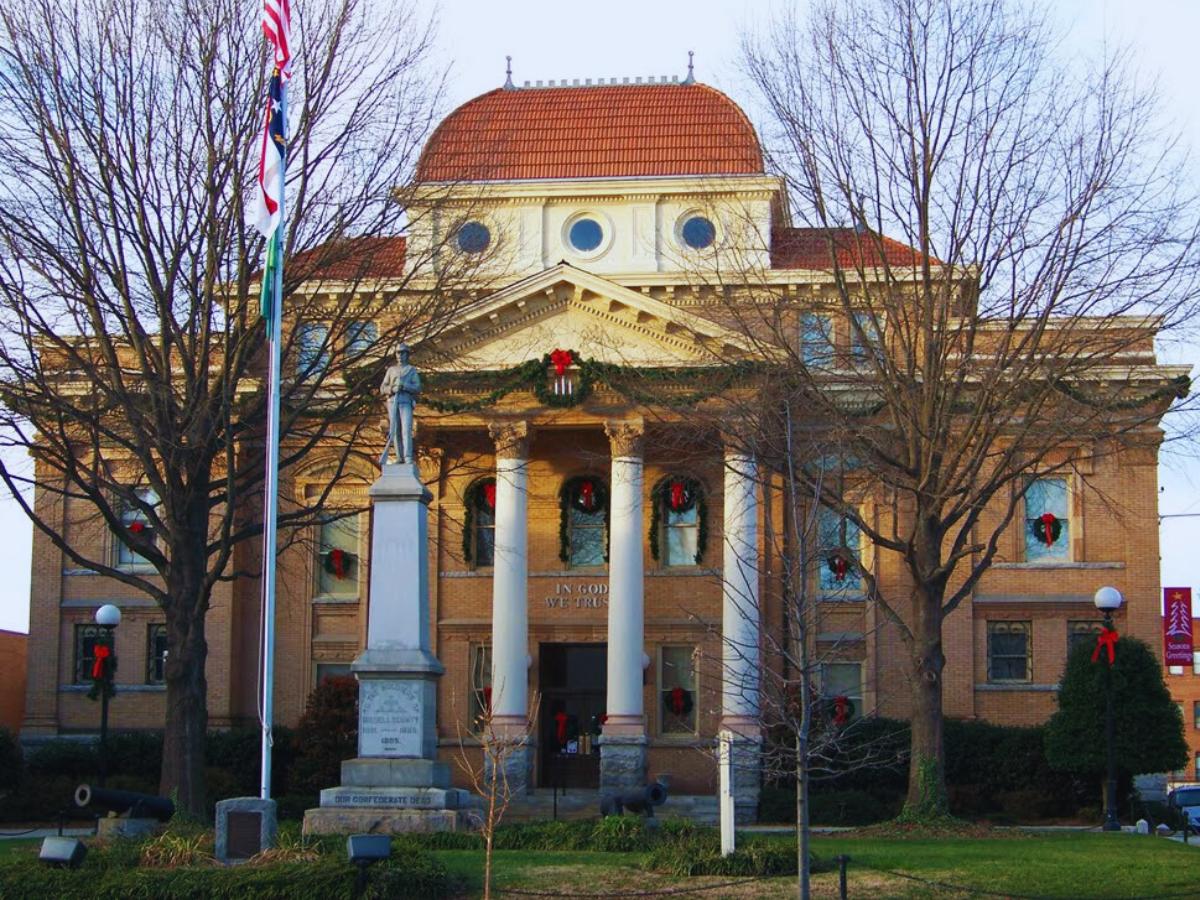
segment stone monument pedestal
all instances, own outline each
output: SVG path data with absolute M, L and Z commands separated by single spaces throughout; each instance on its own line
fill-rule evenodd
M 429 649 L 427 508 L 432 497 L 420 482 L 412 464 L 387 465 L 369 492 L 374 509 L 370 564 L 370 592 L 367 647 L 351 667 L 360 684 L 358 757 L 342 762 L 341 785 L 321 791 L 319 808 L 306 811 L 303 831 L 308 834 L 458 830 L 472 825 L 468 813 L 474 799 L 470 793 L 450 787 L 449 766 L 437 760 L 436 713 L 436 680 L 445 670 Z

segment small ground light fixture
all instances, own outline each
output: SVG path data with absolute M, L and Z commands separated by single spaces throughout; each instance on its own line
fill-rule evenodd
M 347 837 L 347 852 L 349 859 L 358 869 L 355 886 L 354 897 L 362 896 L 367 884 L 367 871 L 370 864 L 389 858 L 391 850 L 390 836 L 384 834 L 356 834 Z

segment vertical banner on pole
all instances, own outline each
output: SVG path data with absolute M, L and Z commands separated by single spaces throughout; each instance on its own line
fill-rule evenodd
M 1191 588 L 1169 587 L 1163 589 L 1164 595 L 1164 617 L 1163 621 L 1164 643 L 1164 659 L 1166 665 L 1192 665 L 1194 652 Z
M 733 853 L 736 849 L 735 822 L 735 809 L 732 774 L 732 735 L 727 731 L 721 731 L 718 736 L 719 758 L 719 807 L 721 850 L 722 857 Z

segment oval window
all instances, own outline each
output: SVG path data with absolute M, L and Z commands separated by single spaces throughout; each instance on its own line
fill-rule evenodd
M 490 231 L 482 222 L 472 221 L 466 223 L 459 228 L 457 236 L 457 242 L 461 251 L 471 254 L 481 253 L 490 245 Z
M 574 249 L 580 252 L 591 252 L 600 246 L 603 238 L 603 231 L 601 226 L 596 220 L 589 218 L 580 218 L 571 225 L 568 234 L 569 242 Z
M 688 247 L 699 250 L 708 248 L 715 242 L 716 230 L 712 222 L 704 216 L 697 215 L 688 218 L 682 226 L 681 233 L 683 240 Z

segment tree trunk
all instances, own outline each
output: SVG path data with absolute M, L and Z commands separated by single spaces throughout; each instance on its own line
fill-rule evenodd
M 796 808 L 798 871 L 797 893 L 799 900 L 810 900 L 810 869 L 809 865 L 810 821 L 808 799 L 809 795 L 808 740 L 803 728 L 796 736 Z
M 912 736 L 908 792 L 902 818 L 918 820 L 943 817 L 950 814 L 945 780 L 942 693 L 945 659 L 942 648 L 940 598 L 918 590 L 916 601 L 912 646 L 913 659 L 911 732 Z
M 207 603 L 199 600 L 200 586 L 198 582 L 190 591 L 182 585 L 180 592 L 171 591 L 171 601 L 165 610 L 168 639 L 168 653 L 165 669 L 166 693 L 166 715 L 160 788 L 160 794 L 174 798 L 177 809 L 202 819 L 208 818 L 204 771 L 204 759 L 207 724 L 207 700 L 205 618 Z

